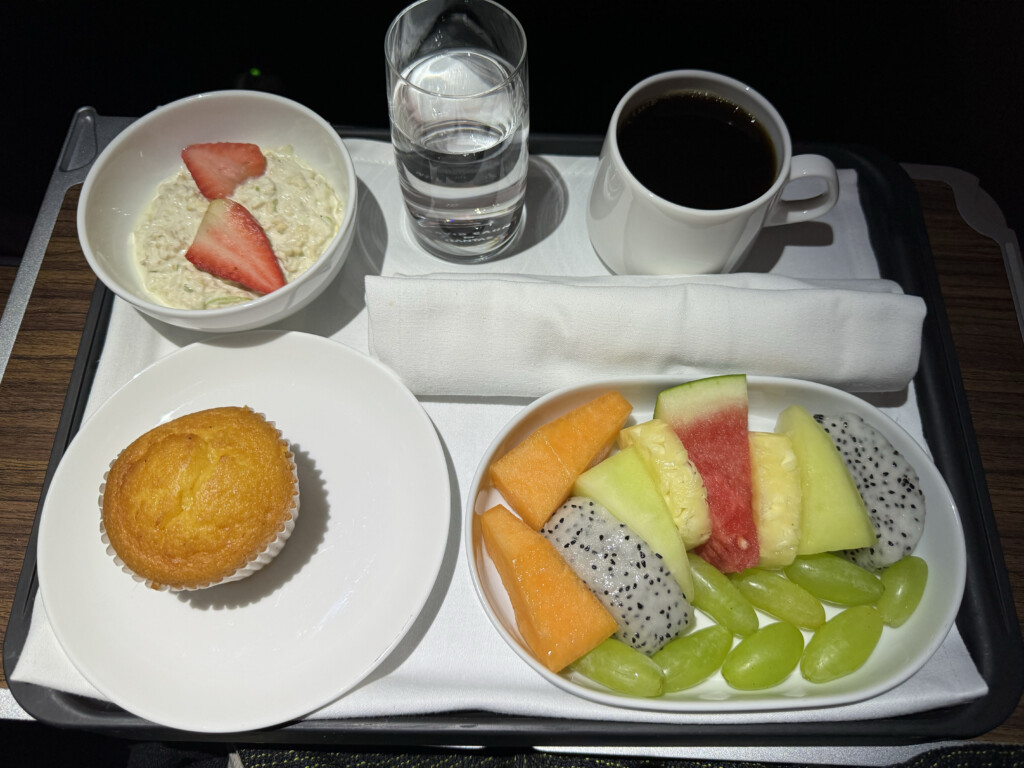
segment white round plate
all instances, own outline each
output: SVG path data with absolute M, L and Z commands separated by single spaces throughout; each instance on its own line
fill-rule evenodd
M 43 506 L 38 542 L 38 576 L 44 606 L 57 638 L 76 668 L 108 699 L 132 713 L 156 723 L 188 731 L 226 733 L 269 727 L 307 715 L 351 689 L 385 659 L 414 623 L 431 591 L 442 562 L 451 513 L 447 464 L 436 431 L 420 404 L 392 373 L 368 357 L 334 341 L 303 333 L 256 331 L 195 343 L 153 364 L 121 388 L 84 423 L 59 464 Z M 300 481 L 300 512 L 294 532 L 275 562 L 245 580 L 199 591 L 174 594 L 147 589 L 122 572 L 106 552 L 99 533 L 98 493 L 109 463 L 131 441 L 157 424 L 190 412 L 221 405 L 249 405 L 275 423 L 293 445 Z
M 474 583 L 483 606 L 496 629 L 525 662 L 556 686 L 587 699 L 609 705 L 664 712 L 693 713 L 760 711 L 835 706 L 867 699 L 894 687 L 915 673 L 938 649 L 956 619 L 966 578 L 966 553 L 959 516 L 945 482 L 931 460 L 911 436 L 878 409 L 852 395 L 827 386 L 790 379 L 748 376 L 750 429 L 773 432 L 777 415 L 789 405 L 800 404 L 813 413 L 858 414 L 886 436 L 917 470 L 926 499 L 926 530 L 915 552 L 929 563 L 929 580 L 921 603 L 908 622 L 896 629 L 886 627 L 878 645 L 866 664 L 851 675 L 823 684 L 810 684 L 796 671 L 780 685 L 761 691 L 740 691 L 729 687 L 719 673 L 691 689 L 651 699 L 622 696 L 575 673 L 553 674 L 534 658 L 518 631 L 507 594 L 483 544 L 476 518 L 485 510 L 505 500 L 487 481 L 487 467 L 538 427 L 606 391 L 616 389 L 635 406 L 629 424 L 651 419 L 658 393 L 682 381 L 670 376 L 652 376 L 604 381 L 560 390 L 537 400 L 515 417 L 496 437 L 481 460 L 468 497 L 473 514 L 467 514 L 463 533 Z M 711 623 L 710 619 L 697 610 L 696 629 Z M 826 606 L 827 616 L 835 615 L 836 606 Z M 762 625 L 774 619 L 761 615 Z

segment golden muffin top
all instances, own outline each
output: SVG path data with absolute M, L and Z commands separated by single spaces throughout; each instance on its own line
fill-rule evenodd
M 111 465 L 103 492 L 102 519 L 111 546 L 124 563 L 138 575 L 159 585 L 188 588 L 201 586 L 225 578 L 260 554 L 279 534 L 291 518 L 296 503 L 297 485 L 293 456 L 275 426 L 248 407 L 220 407 L 192 413 L 157 426 L 132 442 Z

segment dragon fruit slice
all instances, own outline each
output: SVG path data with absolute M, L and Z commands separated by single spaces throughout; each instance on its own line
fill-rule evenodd
M 830 436 L 843 457 L 864 500 L 877 538 L 876 546 L 841 552 L 845 557 L 867 569 L 880 570 L 912 553 L 923 532 L 925 521 L 925 500 L 916 471 L 899 451 L 876 429 L 855 414 L 836 416 L 815 414 L 815 418 Z
M 690 625 L 692 612 L 689 602 L 661 558 L 633 531 L 594 500 L 577 495 L 567 500 L 551 517 L 541 531 L 617 620 L 619 630 L 614 637 L 646 654 L 652 654 Z

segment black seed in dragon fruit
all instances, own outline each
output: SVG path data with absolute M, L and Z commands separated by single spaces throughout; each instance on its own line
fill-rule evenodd
M 661 557 L 631 529 L 612 515 L 606 508 L 589 498 L 576 496 L 569 499 L 554 513 L 541 531 L 615 618 L 619 626 L 616 638 L 646 654 L 652 654 L 689 626 L 692 614 L 691 606 Z
M 877 539 L 875 546 L 845 551 L 841 554 L 861 566 L 873 570 L 881 570 L 913 552 L 923 532 L 925 523 L 925 500 L 916 471 L 899 451 L 877 430 L 858 415 L 848 414 L 837 416 L 816 414 L 815 418 L 830 436 L 848 467 L 867 508 Z

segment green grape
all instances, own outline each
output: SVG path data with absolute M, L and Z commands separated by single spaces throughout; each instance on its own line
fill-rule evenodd
M 742 596 L 730 579 L 713 566 L 690 551 L 688 555 L 694 586 L 693 606 L 705 612 L 719 624 L 723 625 L 734 634 L 744 636 L 751 634 L 758 629 L 759 622 L 756 612 L 747 599 Z
M 844 605 L 857 605 L 875 603 L 883 593 L 883 586 L 878 577 L 854 563 L 831 553 L 822 553 L 797 557 L 792 564 L 783 569 L 789 579 L 804 588 L 819 599 Z
M 884 593 L 876 603 L 876 607 L 886 625 L 897 627 L 903 624 L 917 608 L 923 594 L 928 576 L 928 566 L 924 560 L 915 556 L 907 556 L 888 567 L 881 573 L 881 581 L 884 586 Z
M 721 670 L 722 676 L 731 687 L 743 690 L 758 690 L 771 687 L 783 681 L 797 666 L 804 648 L 803 635 L 797 627 L 787 621 L 769 623 L 742 640 L 726 657 Z
M 661 667 L 649 657 L 626 644 L 613 638 L 609 638 L 573 663 L 570 668 L 599 683 L 617 692 L 640 697 L 655 697 L 661 695 L 663 687 L 663 676 Z
M 800 663 L 801 675 L 811 683 L 823 683 L 849 674 L 860 668 L 867 660 L 876 646 L 882 633 L 883 623 L 881 615 L 873 606 L 861 605 L 848 608 L 830 619 L 816 631 L 808 643 Z
M 721 624 L 713 624 L 693 633 L 674 638 L 650 658 L 661 667 L 664 677 L 664 692 L 669 693 L 691 687 L 709 677 L 718 670 L 732 646 L 733 634 Z
M 789 580 L 779 573 L 759 568 L 751 568 L 731 577 L 740 592 L 750 603 L 781 620 L 812 630 L 822 625 L 825 620 L 825 613 L 821 602 L 804 588 Z

